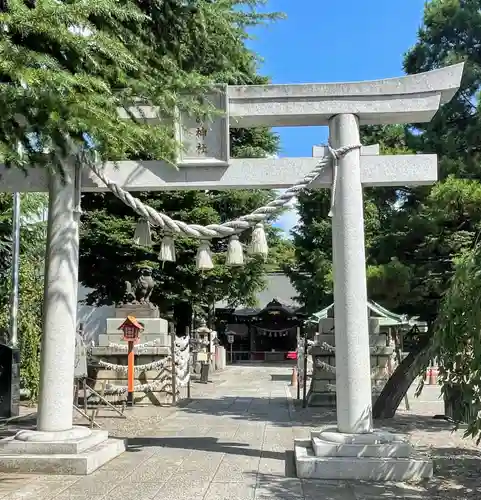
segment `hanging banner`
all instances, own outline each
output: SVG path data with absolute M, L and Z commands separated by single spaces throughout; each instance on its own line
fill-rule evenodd
M 274 330 L 258 327 L 256 327 L 257 333 L 260 336 L 266 336 L 272 338 L 284 337 L 288 336 L 290 332 L 292 332 L 297 327 L 293 327 L 285 329 L 279 330 Z

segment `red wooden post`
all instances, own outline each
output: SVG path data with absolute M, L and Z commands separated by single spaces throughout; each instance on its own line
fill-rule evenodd
M 127 406 L 133 406 L 134 402 L 134 366 L 135 362 L 134 343 L 133 341 L 128 341 L 128 377 Z
M 140 331 L 143 330 L 143 325 L 133 316 L 128 316 L 119 329 L 123 331 L 123 339 L 128 342 L 128 355 L 127 378 L 128 379 L 127 386 L 127 406 L 133 406 L 134 402 L 134 389 L 135 371 L 134 367 L 135 363 L 135 355 L 134 346 L 139 340 Z

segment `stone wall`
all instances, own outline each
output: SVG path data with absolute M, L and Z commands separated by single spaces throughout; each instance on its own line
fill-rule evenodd
M 90 383 L 91 387 L 102 395 L 107 388 L 114 386 L 127 386 L 127 372 L 108 369 L 99 364 L 99 360 L 115 365 L 127 366 L 127 353 L 110 347 L 92 347 L 91 360 L 88 367 Z M 170 360 L 159 370 L 136 372 L 134 385 L 145 384 L 162 384 L 162 390 L 156 391 L 138 392 L 134 393 L 134 400 L 136 404 L 146 404 L 159 405 L 172 403 L 172 368 Z M 141 353 L 136 354 L 135 361 L 136 366 L 153 363 L 166 358 L 170 355 L 170 347 L 156 347 L 144 348 Z M 105 393 L 106 399 L 113 403 L 120 403 L 126 400 L 126 394 L 111 394 Z
M 83 301 L 92 290 L 79 285 L 78 292 L 77 319 L 77 327 L 83 331 L 89 344 L 93 340 L 97 345 L 100 334 L 105 333 L 107 318 L 115 317 L 115 307 L 112 305 L 99 307 L 86 305 Z
M 313 372 L 308 397 L 308 405 L 313 406 L 321 406 L 334 407 L 336 403 L 336 376 L 335 371 L 342 368 L 342 360 L 336 365 L 335 347 L 334 318 L 328 318 L 321 321 L 318 335 L 316 335 L 315 345 L 310 348 L 313 364 Z M 369 321 L 371 362 L 371 374 L 373 402 L 381 391 L 396 366 L 395 357 L 395 347 L 387 331 L 380 331 L 379 322 L 371 317 Z

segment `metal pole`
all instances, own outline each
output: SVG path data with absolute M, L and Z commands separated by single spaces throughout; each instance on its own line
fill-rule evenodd
M 177 404 L 177 384 L 176 361 L 175 345 L 176 337 L 175 328 L 172 322 L 169 325 L 169 329 L 171 337 L 171 376 L 172 398 L 172 403 L 173 405 Z
M 20 254 L 20 234 L 21 220 L 20 222 L 21 209 L 20 202 L 21 200 L 19 192 L 13 192 L 13 199 L 12 241 L 13 239 L 12 250 L 12 285 L 10 311 L 10 344 L 15 347 L 18 343 L 18 313 L 19 291 L 19 276 Z
M 308 341 L 307 334 L 308 333 L 304 332 L 304 361 L 303 359 L 304 367 L 303 388 L 303 399 L 302 397 L 303 403 L 302 405 L 304 409 L 306 406 L 307 400 L 306 396 L 307 386 L 307 380 L 308 358 Z
M 186 327 L 185 334 L 189 339 L 189 345 L 188 350 L 189 348 L 188 364 L 187 368 L 188 372 L 187 393 L 187 399 L 190 400 L 191 398 L 191 358 L 192 354 L 191 350 L 192 342 L 191 333 L 189 327 Z
M 301 399 L 300 398 L 300 393 L 301 389 L 300 384 L 300 377 L 301 369 L 300 371 L 301 366 L 299 357 L 300 353 L 300 346 L 301 342 L 300 331 L 300 327 L 298 326 L 296 330 L 297 354 L 296 362 L 297 368 L 297 400 Z

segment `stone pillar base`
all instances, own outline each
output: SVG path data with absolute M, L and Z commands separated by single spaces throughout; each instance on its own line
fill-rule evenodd
M 82 427 L 73 427 L 70 431 L 58 432 L 20 431 L 17 435 L 0 440 L 0 472 L 11 472 L 41 474 L 70 475 L 88 475 L 125 451 L 125 444 L 124 440 L 108 438 L 108 432 L 103 430 L 92 430 Z
M 412 446 L 404 436 L 377 431 L 370 434 L 341 434 L 331 427 L 311 433 L 311 441 L 295 441 L 295 454 L 297 473 L 298 477 L 303 478 L 330 480 L 362 480 L 382 482 L 387 481 L 413 482 L 432 477 L 433 473 L 433 464 L 431 460 L 425 457 L 417 456 Z

